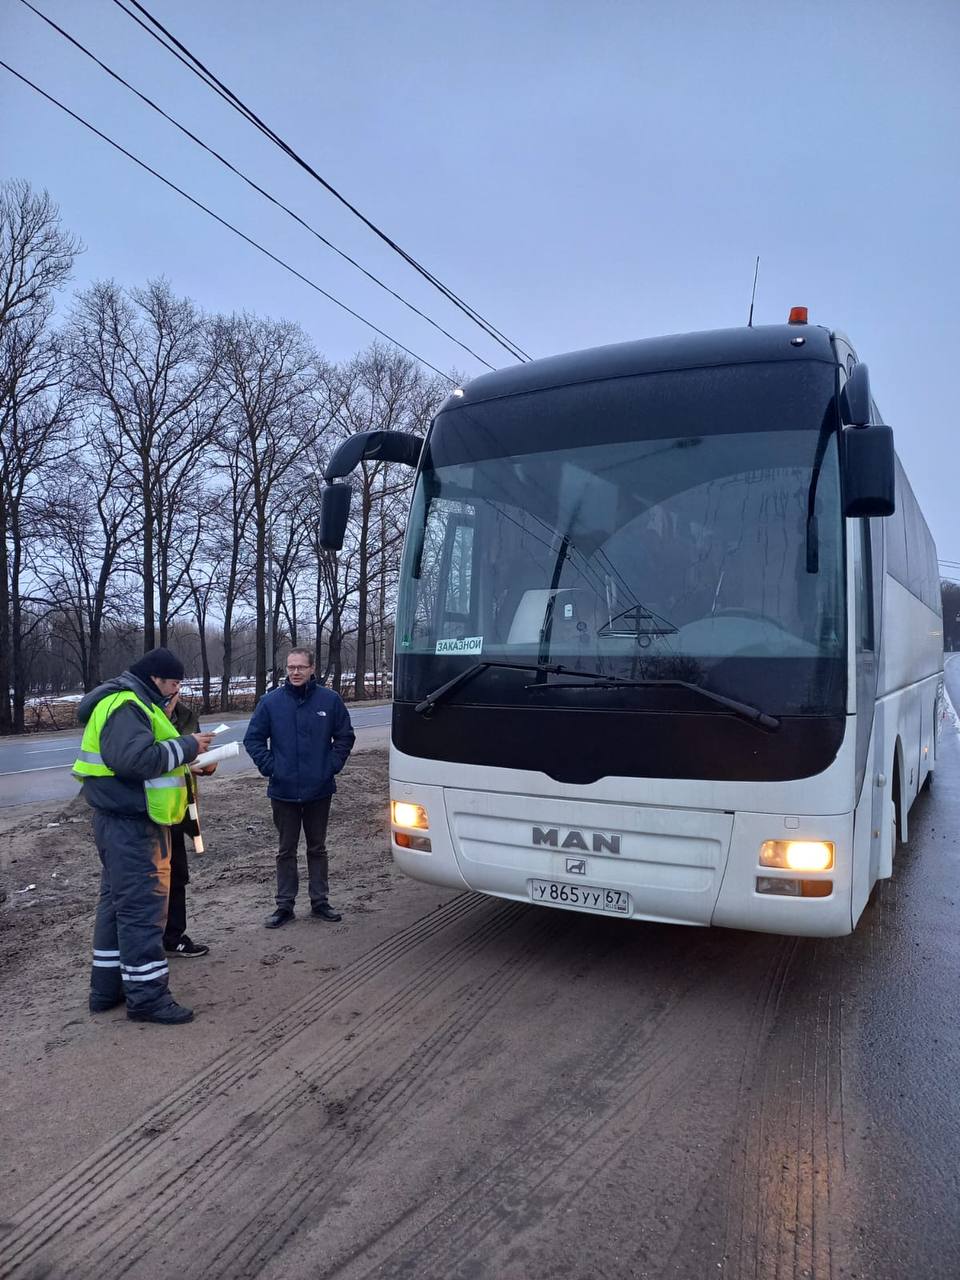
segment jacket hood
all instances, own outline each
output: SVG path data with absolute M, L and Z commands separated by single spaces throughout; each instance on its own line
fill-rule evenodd
M 119 676 L 112 678 L 85 695 L 77 707 L 77 718 L 80 725 L 85 725 L 98 702 L 110 694 L 126 690 L 132 691 L 144 702 L 162 705 L 164 700 L 156 686 L 144 682 L 130 672 L 126 671 Z

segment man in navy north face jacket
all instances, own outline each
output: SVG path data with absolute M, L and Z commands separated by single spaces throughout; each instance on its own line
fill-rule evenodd
M 328 902 L 328 857 L 325 841 L 331 801 L 336 788 L 335 777 L 344 766 L 356 739 L 346 707 L 338 694 L 316 683 L 313 653 L 295 648 L 287 656 L 287 678 L 284 684 L 261 698 L 248 727 L 243 745 L 260 771 L 269 781 L 268 790 L 278 835 L 276 910 L 265 921 L 266 928 L 278 928 L 294 918 L 294 905 L 299 885 L 297 855 L 301 828 L 305 835 L 312 916 L 338 922 L 342 917 Z

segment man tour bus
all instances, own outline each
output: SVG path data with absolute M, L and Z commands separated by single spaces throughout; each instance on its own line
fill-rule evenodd
M 725 330 L 631 342 L 540 360 L 479 377 L 447 398 L 424 441 L 399 432 L 369 432 L 344 442 L 327 467 L 321 535 L 330 548 L 342 545 L 351 489 L 342 479 L 365 457 L 409 464 L 417 471 L 403 556 L 397 618 L 390 770 L 394 857 L 404 872 L 428 882 L 551 906 L 645 920 L 824 936 L 850 933 L 878 880 L 890 876 L 911 804 L 933 775 L 942 692 L 942 627 L 935 546 L 871 397 L 867 370 L 842 334 L 809 325 L 799 307 L 786 325 Z

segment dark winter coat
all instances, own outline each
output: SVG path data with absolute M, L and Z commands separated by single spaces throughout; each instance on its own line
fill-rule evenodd
M 281 801 L 305 803 L 329 796 L 336 791 L 335 776 L 343 767 L 355 742 L 355 736 L 346 707 L 338 694 L 320 685 L 313 678 L 299 688 L 287 681 L 281 686 L 265 695 L 258 704 L 244 737 L 244 747 L 262 774 L 270 779 L 268 796 Z
M 103 813 L 130 816 L 146 816 L 147 810 L 143 781 L 161 776 L 171 768 L 166 745 L 156 743 L 149 717 L 136 704 L 127 700 L 108 716 L 100 736 L 100 752 L 104 762 L 118 776 L 112 777 L 88 777 L 83 780 L 83 793 L 90 806 Z M 78 705 L 77 717 L 80 724 L 85 726 L 97 704 L 112 693 L 130 690 L 144 703 L 163 706 L 165 700 L 151 680 L 144 682 L 127 670 L 120 676 L 106 682 L 85 696 Z M 183 756 L 177 763 L 190 764 L 199 752 L 198 742 L 190 733 L 168 740 Z

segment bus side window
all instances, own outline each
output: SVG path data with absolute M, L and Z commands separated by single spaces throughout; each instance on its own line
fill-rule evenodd
M 863 518 L 858 521 L 859 529 L 855 547 L 855 576 L 857 647 L 858 651 L 873 651 L 875 646 L 874 634 L 873 583 L 873 562 L 869 519 Z

